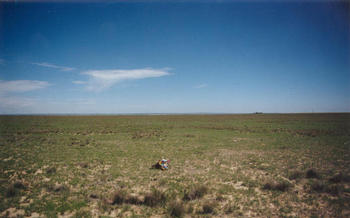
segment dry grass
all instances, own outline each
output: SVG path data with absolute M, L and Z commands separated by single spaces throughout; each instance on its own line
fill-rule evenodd
M 204 214 L 210 214 L 214 213 L 216 205 L 215 203 L 211 202 L 205 202 L 202 207 L 202 209 L 201 213 Z
M 263 185 L 263 189 L 266 190 L 271 190 L 284 192 L 288 190 L 291 186 L 291 184 L 285 181 L 281 182 L 268 182 Z
M 298 170 L 294 170 L 295 171 L 291 171 L 289 174 L 289 179 L 291 180 L 295 180 L 299 179 L 303 177 L 303 173 L 302 172 Z
M 189 190 L 185 191 L 183 199 L 187 201 L 202 198 L 206 193 L 207 195 L 208 190 L 207 186 L 203 185 L 196 185 Z
M 71 216 L 92 217 L 130 217 L 134 216 L 153 217 L 171 216 L 244 217 L 309 217 L 317 211 L 318 215 L 326 217 L 347 217 L 346 211 L 350 206 L 349 192 L 350 154 L 349 150 L 350 138 L 349 125 L 344 121 L 350 119 L 350 114 L 282 115 L 252 115 L 130 116 L 38 116 L 34 117 L 18 116 L 0 117 L 0 196 L 0 213 L 9 209 L 25 211 L 25 216 L 37 213 L 43 217 Z M 150 170 L 150 166 L 161 158 L 171 159 L 171 167 L 168 171 Z
M 144 201 L 143 203 L 148 206 L 153 207 L 165 204 L 167 200 L 167 196 L 162 192 L 156 189 L 153 189 L 152 192 L 147 193 L 145 196 Z
M 183 203 L 179 201 L 173 201 L 175 202 L 171 202 L 168 206 L 169 215 L 173 217 L 183 217 L 185 213 L 185 208 Z
M 306 171 L 306 178 L 320 178 L 320 176 L 318 172 L 314 169 L 310 169 Z

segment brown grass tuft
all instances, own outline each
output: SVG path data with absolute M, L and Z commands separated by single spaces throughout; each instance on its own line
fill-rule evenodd
M 215 204 L 211 202 L 206 202 L 202 207 L 202 213 L 205 214 L 209 214 L 213 213 L 215 208 Z
M 314 191 L 318 192 L 322 192 L 324 191 L 326 186 L 325 185 L 323 182 L 319 182 L 317 181 L 311 184 L 311 189 Z
M 320 178 L 319 174 L 318 173 L 315 169 L 311 169 L 307 170 L 306 174 L 306 178 Z
M 335 183 L 348 182 L 350 181 L 350 176 L 344 175 L 343 173 L 339 173 L 335 175 L 329 179 L 329 182 Z
M 303 173 L 300 171 L 295 170 L 295 171 L 290 172 L 289 177 L 290 180 L 295 180 L 300 178 L 303 177 Z
M 89 167 L 88 163 L 84 162 L 80 162 L 78 165 L 82 168 L 88 168 Z
M 203 185 L 198 185 L 200 186 L 196 186 L 191 189 L 190 190 L 185 192 L 183 199 L 184 200 L 189 201 L 187 200 L 192 200 L 201 198 L 208 192 L 208 188 L 207 187 Z
M 110 203 L 114 205 L 115 204 L 124 204 L 122 203 L 126 202 L 126 192 L 123 190 L 119 190 L 114 193 L 113 194 L 112 198 L 110 202 Z
M 52 174 L 56 173 L 56 168 L 55 167 L 51 167 L 47 169 L 46 172 L 48 174 Z
M 183 217 L 185 213 L 185 208 L 182 202 L 174 201 L 175 202 L 171 202 L 168 206 L 168 209 L 170 216 L 175 217 Z
M 125 202 L 129 204 L 140 205 L 144 202 L 138 197 L 133 195 L 128 195 L 126 198 Z
M 263 185 L 263 189 L 266 190 L 272 190 L 284 192 L 288 190 L 291 186 L 291 184 L 285 181 L 281 182 L 277 182 L 279 183 L 273 182 L 268 182 Z
M 13 187 L 17 189 L 25 189 L 26 187 L 21 181 L 17 181 L 13 183 Z
M 344 187 L 340 185 L 332 184 L 333 185 L 329 185 L 325 188 L 325 192 L 329 194 L 337 196 L 341 194 L 343 192 L 344 188 Z
M 145 195 L 145 198 L 143 203 L 148 206 L 153 207 L 160 205 L 164 205 L 167 199 L 166 195 L 162 192 L 156 189 L 153 189 L 153 191 Z
M 6 197 L 14 197 L 17 193 L 17 192 L 14 186 L 12 185 L 11 185 L 7 188 L 6 193 Z

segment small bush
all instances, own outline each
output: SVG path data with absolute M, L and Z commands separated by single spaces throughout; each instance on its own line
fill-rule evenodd
M 139 205 L 143 203 L 142 200 L 141 200 L 136 196 L 132 195 L 128 195 L 126 198 L 126 203 L 130 204 Z
M 124 204 L 122 203 L 126 202 L 126 192 L 122 190 L 119 190 L 114 193 L 110 202 L 114 205 L 115 204 Z
M 13 183 L 13 187 L 17 189 L 25 189 L 26 188 L 24 184 L 20 181 L 17 181 Z
M 226 199 L 220 194 L 216 196 L 216 200 L 218 201 L 222 201 Z
M 303 172 L 297 171 L 292 171 L 289 176 L 290 181 L 291 180 L 295 180 L 301 178 L 303 176 L 302 173 Z
M 323 193 L 327 193 L 333 195 L 338 195 L 342 193 L 344 188 L 341 185 L 333 184 L 328 185 L 323 182 L 315 182 L 311 184 L 311 190 L 316 192 Z
M 228 204 L 230 205 L 226 205 L 224 209 L 225 213 L 226 214 L 230 214 L 237 210 L 241 209 L 240 208 L 239 206 Z
M 161 205 L 165 204 L 166 200 L 167 199 L 165 194 L 160 191 L 156 189 L 153 189 L 153 191 L 147 194 L 146 195 L 143 203 L 148 206 L 153 207 L 160 205 Z
M 210 214 L 214 212 L 215 205 L 212 203 L 206 202 L 208 203 L 205 203 L 202 207 L 202 213 L 205 214 Z
M 341 173 L 339 173 L 335 175 L 329 179 L 329 182 L 335 183 L 348 182 L 350 181 L 350 176 L 345 175 Z
M 52 174 L 56 173 L 56 168 L 55 167 L 51 167 L 47 169 L 46 172 L 48 174 Z
M 308 169 L 310 170 L 307 170 L 306 174 L 306 178 L 320 178 L 320 177 L 316 170 L 312 169 Z
M 335 185 L 330 185 L 325 188 L 325 192 L 332 195 L 336 195 L 336 196 L 342 193 L 344 188 L 342 187 L 344 186 L 337 185 L 333 184 Z
M 7 188 L 6 193 L 6 197 L 14 197 L 17 193 L 15 187 L 12 185 L 11 185 Z
M 268 182 L 263 185 L 263 189 L 268 190 L 274 190 L 284 192 L 288 190 L 290 188 L 291 184 L 287 182 L 283 181 L 284 182 L 277 182 L 279 183 L 272 182 Z
M 186 212 L 190 214 L 193 213 L 194 210 L 193 205 L 192 206 L 191 204 L 187 206 Z
M 88 163 L 84 162 L 82 162 L 78 164 L 81 168 L 88 168 L 89 164 L 88 166 Z
M 192 200 L 201 198 L 208 192 L 208 188 L 206 186 L 202 185 L 198 186 L 196 186 L 188 191 L 185 192 L 183 199 L 189 201 L 187 200 Z
M 175 217 L 183 217 L 184 213 L 185 213 L 185 209 L 183 203 L 181 202 L 173 202 L 169 204 L 168 208 L 170 216 Z
M 323 192 L 325 189 L 325 184 L 321 182 L 315 182 L 311 184 L 311 189 L 314 191 L 319 192 Z
M 88 196 L 93 199 L 97 199 L 98 197 L 98 195 L 94 193 L 92 193 Z

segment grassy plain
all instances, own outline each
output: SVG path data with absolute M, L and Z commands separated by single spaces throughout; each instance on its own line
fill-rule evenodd
M 319 216 L 350 217 L 350 114 L 262 114 L 240 115 L 182 115 L 98 116 L 0 116 L 0 216 L 62 217 L 161 217 L 174 216 L 197 217 L 275 217 L 279 216 L 290 217 Z M 149 168 L 160 158 L 170 159 L 170 168 L 167 172 Z

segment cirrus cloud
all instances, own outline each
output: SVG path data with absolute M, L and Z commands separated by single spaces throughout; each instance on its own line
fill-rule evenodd
M 20 80 L 6 81 L 0 80 L 0 93 L 17 92 L 25 92 L 40 89 L 48 87 L 50 85 L 49 83 L 45 81 L 29 80 Z
M 205 83 L 202 83 L 193 87 L 197 89 L 208 87 L 206 86 L 209 86 Z
M 127 70 L 123 69 L 99 70 L 91 70 L 82 72 L 83 75 L 89 75 L 89 80 L 87 83 L 87 89 L 94 91 L 100 91 L 108 88 L 112 86 L 117 83 L 127 80 L 133 80 L 149 78 L 153 78 L 165 76 L 170 75 L 169 71 L 170 68 L 159 69 L 147 68 L 141 69 L 131 69 Z
M 40 63 L 31 63 L 34 65 L 45 67 L 57 69 L 63 71 L 71 71 L 76 69 L 71 67 L 60 66 L 44 62 Z

